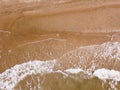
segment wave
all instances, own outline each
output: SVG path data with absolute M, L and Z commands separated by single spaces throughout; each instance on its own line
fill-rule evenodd
M 52 69 L 54 65 L 55 61 L 56 60 L 51 60 L 53 61 L 29 61 L 29 62 L 17 65 L 15 65 L 15 66 L 11 68 L 6 70 L 6 71 L 1 74 L 0 75 L 0 89 L 5 90 L 12 90 L 17 84 L 18 83 L 28 75 L 30 75 L 40 73 L 45 74 L 43 73 L 48 73 L 52 72 Z
M 120 70 L 119 66 L 120 60 L 120 43 L 118 42 L 106 42 L 108 43 L 104 43 L 100 45 L 94 45 L 81 47 L 75 50 L 73 50 L 64 54 L 64 55 L 59 58 L 57 62 L 55 67 L 57 67 L 57 69 L 67 69 L 72 67 L 75 68 L 81 68 L 85 70 L 90 70 L 92 73 L 95 69 L 104 68 L 111 69 Z
M 21 64 L 16 65 L 7 70 L 0 74 L 0 89 L 5 90 L 11 90 L 22 80 L 29 75 L 43 74 L 41 75 L 43 75 L 47 73 L 59 72 L 66 76 L 69 76 L 69 74 L 78 74 L 82 72 L 88 75 L 89 76 L 88 80 L 90 78 L 97 77 L 102 80 L 104 81 L 107 80 L 111 80 L 117 82 L 119 82 L 120 80 L 120 73 L 119 69 L 120 55 L 120 43 L 118 42 L 108 42 L 100 45 L 85 46 L 69 52 L 60 57 L 60 58 L 48 61 L 41 61 L 37 60 L 31 61 Z M 113 86 L 112 84 L 111 87 Z

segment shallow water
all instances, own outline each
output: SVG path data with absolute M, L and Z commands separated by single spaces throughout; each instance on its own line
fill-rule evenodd
M 1 60 L 6 60 L 5 63 L 6 67 L 3 66 L 5 65 L 1 65 L 1 69 L 0 80 L 0 88 L 4 90 L 5 89 L 9 90 L 13 89 L 18 90 L 22 90 L 23 88 L 26 90 L 58 90 L 64 90 L 68 89 L 73 90 L 97 90 L 95 89 L 102 90 L 119 90 L 120 86 L 119 84 L 120 78 L 119 66 L 120 60 L 120 44 L 118 41 L 114 42 L 113 41 L 109 41 L 111 37 L 108 37 L 109 34 L 102 35 L 106 39 L 102 39 L 100 44 L 97 43 L 97 39 L 102 36 L 99 33 L 98 35 L 94 34 L 82 34 L 70 33 L 65 35 L 59 33 L 59 39 L 55 37 L 54 38 L 50 38 L 20 44 L 12 49 L 2 52 L 1 56 Z M 93 44 L 89 44 L 89 42 L 85 43 L 82 42 L 85 41 L 89 41 L 89 38 L 94 38 L 91 40 L 94 40 Z M 38 56 L 40 55 L 42 56 L 37 58 L 45 58 L 43 59 L 35 59 L 35 57 L 37 56 L 33 57 L 35 52 Z M 77 36 L 77 35 L 81 38 L 72 38 L 68 36 L 74 35 Z M 77 40 L 76 46 L 69 43 L 75 43 L 75 40 Z M 56 36 L 56 33 L 55 33 L 51 35 Z M 83 39 L 83 37 L 85 37 L 88 39 Z M 50 56 L 48 58 L 46 54 Z M 15 56 L 19 54 L 19 57 Z M 22 59 L 18 62 L 16 62 L 20 59 Z M 50 35 L 52 34 L 48 34 L 47 37 Z M 30 58 L 34 58 L 34 59 L 30 59 Z M 11 62 L 7 61 L 10 60 Z M 47 59 L 45 59 L 46 56 Z M 56 46 L 53 45 L 55 44 Z M 52 47 L 53 49 L 50 48 Z M 100 39 L 99 42 L 100 43 Z
M 67 77 L 63 75 L 60 73 L 53 73 L 45 75 L 42 78 L 42 80 L 40 75 L 38 76 L 34 75 L 26 77 L 28 78 L 23 79 L 27 81 L 22 81 L 14 88 L 16 89 L 25 88 L 23 89 L 27 90 L 31 88 L 33 89 L 31 90 L 40 90 L 38 89 L 45 90 L 67 90 L 65 89 L 74 90 L 89 90 L 87 89 L 92 90 L 115 90 L 116 88 L 112 89 L 109 87 L 111 87 L 109 83 L 109 81 L 104 82 L 95 77 L 90 79 L 83 79 L 83 75 L 85 78 L 84 74 L 72 75 L 67 76 Z M 120 85 L 118 84 L 114 86 L 117 87 L 118 87 L 117 89 L 119 90 L 119 87 Z M 114 81 L 112 85 L 114 85 L 115 84 Z

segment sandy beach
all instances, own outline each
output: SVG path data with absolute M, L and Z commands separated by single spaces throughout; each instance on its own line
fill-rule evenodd
M 51 67 L 55 72 L 59 70 L 63 71 L 72 68 L 81 68 L 84 70 L 90 69 L 93 65 L 93 62 L 96 66 L 90 71 L 94 74 L 95 70 L 104 68 L 110 70 L 115 70 L 119 72 L 120 70 L 119 50 L 120 46 L 120 0 L 58 0 L 60 1 L 54 0 L 34 0 L 36 1 L 30 0 L 27 1 L 23 0 L 12 0 L 14 1 L 6 0 L 1 0 L 0 3 L 0 71 L 1 75 L 0 80 L 2 80 L 7 83 L 7 79 L 4 81 L 3 78 L 6 74 L 7 70 L 11 73 L 17 65 L 23 65 L 31 60 L 31 62 L 36 60 L 41 61 L 40 66 L 42 62 L 48 61 L 48 62 L 55 59 L 56 61 L 55 66 Z M 25 74 L 29 76 L 23 77 L 26 79 L 18 79 L 19 83 L 17 80 L 15 86 L 10 84 L 12 88 L 3 84 L 3 86 L 10 90 L 12 90 L 14 86 L 15 90 L 19 90 L 21 86 L 21 89 L 26 87 L 26 90 L 30 89 L 30 86 L 27 87 L 25 86 L 26 80 L 32 80 L 31 77 L 35 77 L 34 79 L 37 80 L 36 77 L 43 80 L 43 84 L 44 89 L 32 89 L 35 90 L 50 90 L 49 87 L 51 87 L 51 90 L 67 90 L 65 89 L 74 90 L 88 90 L 88 88 L 85 89 L 84 83 L 78 83 L 76 80 L 74 85 L 70 78 L 65 79 L 70 84 L 66 87 L 60 88 L 62 84 L 58 84 L 58 86 L 51 86 L 51 84 L 47 85 L 50 78 L 53 78 L 53 85 L 56 78 L 53 76 L 58 76 L 59 83 L 65 83 L 64 79 L 59 79 L 62 77 L 57 74 L 50 73 L 52 74 L 48 75 L 45 72 L 45 76 L 39 75 L 42 72 L 40 72 L 36 74 Z M 96 90 L 95 86 L 92 87 L 90 83 L 96 81 L 98 86 L 100 85 L 99 80 L 93 79 L 87 86 L 92 88 L 89 90 Z M 106 88 L 99 87 L 99 90 L 108 90 L 109 85 L 104 87 Z M 31 85 L 34 86 L 36 85 L 34 81 Z M 2 85 L 0 81 L 0 90 Z M 119 84 L 117 87 L 119 90 L 120 86 Z M 68 87 L 71 85 L 74 87 Z M 94 75 L 98 76 L 95 73 Z M 82 84 L 84 87 L 83 89 Z M 28 65 L 29 66 L 32 64 Z M 35 66 L 30 66 L 33 67 Z M 44 71 L 47 72 L 49 71 Z

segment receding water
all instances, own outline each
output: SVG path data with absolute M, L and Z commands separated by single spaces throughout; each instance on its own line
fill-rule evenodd
M 99 44 L 85 45 L 83 45 L 79 47 L 78 48 L 79 44 L 73 50 L 71 44 L 67 44 L 67 38 L 66 40 L 62 38 L 62 39 L 53 38 L 49 38 L 49 39 L 42 40 L 34 42 L 29 42 L 24 44 L 18 45 L 19 46 L 9 50 L 8 51 L 8 55 L 6 52 L 6 56 L 4 53 L 0 60 L 14 59 L 13 60 L 12 62 L 7 62 L 13 66 L 9 68 L 4 71 L 0 74 L 0 89 L 4 90 L 13 90 L 11 89 L 20 90 L 67 90 L 65 89 L 74 90 L 119 90 L 120 88 L 120 82 L 119 84 L 120 78 L 119 66 L 120 60 L 120 43 L 116 41 L 117 42 L 113 42 L 109 41 Z M 32 52 L 37 53 L 34 51 L 38 49 L 38 53 L 36 54 L 42 53 L 40 48 L 44 51 L 43 52 L 52 57 L 55 55 L 54 59 L 48 60 L 40 60 L 34 59 L 30 60 L 30 57 L 35 58 L 29 55 L 32 55 Z M 20 59 L 18 58 L 15 59 L 16 55 L 15 54 L 22 56 L 20 55 L 25 55 L 25 51 L 28 53 L 26 57 L 27 61 L 26 60 L 20 61 L 24 63 L 20 64 L 16 62 L 16 59 Z M 49 44 L 52 46 L 56 43 L 61 42 L 59 46 L 54 47 L 55 49 L 49 49 Z M 66 48 L 69 46 L 67 50 L 69 51 L 65 52 L 65 49 L 61 52 L 57 52 L 56 49 L 59 51 L 59 49 Z M 107 39 L 109 37 L 105 35 L 104 37 Z M 74 42 L 74 39 L 71 39 L 71 42 Z M 32 51 L 30 52 L 31 48 L 29 47 L 33 47 Z M 93 37 L 96 37 L 96 35 L 92 34 Z M 49 51 L 45 51 L 47 49 L 48 50 L 52 53 L 48 53 Z M 2 67 L 5 68 L 8 68 L 6 63 L 6 67 Z M 43 48 L 42 48 L 42 44 L 45 47 Z M 81 36 L 79 37 L 85 37 L 83 36 L 85 35 Z M 45 46 L 47 41 L 47 46 Z M 23 54 L 21 52 L 24 50 Z M 24 58 L 25 57 L 21 57 L 21 59 Z M 89 33 L 90 37 L 92 36 Z M 34 49 L 34 47 L 37 48 L 37 49 Z M 22 54 L 17 54 L 17 53 L 21 53 Z M 56 50 L 54 51 L 50 51 L 52 50 Z M 64 44 L 61 43 L 64 42 Z M 57 53 L 54 53 L 56 51 Z M 81 34 L 76 34 L 79 35 Z M 6 57 L 7 54 L 7 59 Z M 1 69 L 2 72 L 2 68 Z
M 103 81 L 99 79 L 94 77 L 89 79 L 85 78 L 87 79 L 83 78 L 84 77 L 86 76 L 82 76 L 85 74 L 80 75 L 82 74 L 76 74 L 78 75 L 72 74 L 71 74 L 68 76 L 66 76 L 60 73 L 52 73 L 50 74 L 45 74 L 44 76 L 38 75 L 40 74 L 36 75 L 29 76 L 19 83 L 15 88 L 16 89 L 24 88 L 26 90 L 40 90 L 38 89 L 43 90 L 67 90 L 65 89 L 74 90 L 116 90 L 116 88 L 119 90 L 120 88 L 119 89 L 120 85 L 118 84 L 116 85 L 116 82 L 109 81 L 103 82 Z M 113 84 L 113 86 L 115 86 L 114 88 L 111 88 Z M 112 83 L 112 85 L 111 84 L 109 83 Z

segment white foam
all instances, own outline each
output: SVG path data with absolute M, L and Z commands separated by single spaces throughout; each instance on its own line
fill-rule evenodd
M 95 73 L 91 73 L 91 75 L 97 77 L 102 80 L 104 81 L 105 80 L 111 80 L 119 82 L 120 80 L 120 72 L 115 70 L 111 70 L 103 68 L 99 69 L 98 69 L 93 72 Z M 89 75 L 90 74 L 86 71 L 88 70 L 84 70 L 80 68 L 74 69 L 75 68 L 72 68 L 64 70 L 64 72 L 73 74 L 77 74 L 81 72 L 85 73 Z
M 53 71 L 52 69 L 54 66 L 54 62 L 55 64 L 56 60 L 51 60 L 53 61 L 29 61 L 29 62 L 17 65 L 16 65 L 10 69 L 8 69 L 4 72 L 1 74 L 0 75 L 0 89 L 5 90 L 12 90 L 16 85 L 16 84 L 26 77 L 28 75 L 36 74 L 41 73 L 41 74 L 48 73 L 52 72 Z
M 73 74 L 77 74 L 81 72 L 83 72 L 83 70 L 79 68 L 75 69 L 71 68 L 72 69 L 66 69 L 65 72 Z
M 102 69 L 95 70 L 94 74 L 92 74 L 102 80 L 109 80 L 120 81 L 120 72 L 115 70 L 110 70 L 102 68 Z
M 0 75 L 0 89 L 5 90 L 12 90 L 17 84 L 18 83 L 28 75 L 37 74 L 41 73 L 40 74 L 55 72 L 59 72 L 63 74 L 65 76 L 69 76 L 69 74 L 80 74 L 78 73 L 83 72 L 87 74 L 87 71 L 83 70 L 80 68 L 73 68 L 67 69 L 63 71 L 59 70 L 55 71 L 53 71 L 54 65 L 56 62 L 56 60 L 51 60 L 53 61 L 32 61 L 25 63 L 17 65 L 16 65 L 10 69 L 7 70 L 1 74 Z M 118 82 L 119 80 L 120 82 L 120 72 L 118 71 L 105 69 L 103 68 L 101 69 L 95 70 L 93 74 L 92 75 L 99 78 L 99 79 L 104 80 L 113 80 Z
M 54 71 L 53 70 L 55 63 L 56 65 L 56 60 L 48 61 L 41 61 L 35 60 L 37 61 L 30 61 L 22 64 L 16 65 L 15 66 L 11 68 L 6 70 L 6 71 L 1 74 L 0 75 L 0 89 L 5 90 L 12 90 L 17 84 L 18 83 L 28 75 L 37 74 L 41 73 L 39 74 L 50 73 Z M 111 57 L 109 58 L 109 62 L 113 57 L 114 59 L 119 61 L 120 59 L 120 43 L 116 42 L 110 42 L 99 45 L 95 45 L 82 47 L 76 50 L 72 51 L 68 53 L 67 54 L 71 53 L 74 54 L 74 52 L 76 56 L 81 55 L 83 54 L 77 54 L 76 55 L 75 51 L 81 51 L 82 53 L 82 49 L 84 50 L 83 48 L 88 49 L 86 50 L 91 52 L 86 54 L 85 55 L 82 61 L 84 61 L 88 58 L 90 54 L 95 54 L 92 56 L 97 57 L 105 57 L 106 59 L 104 60 L 107 60 L 106 56 L 107 57 Z M 95 76 L 102 80 L 109 80 L 120 81 L 120 72 L 115 70 L 109 70 L 102 67 L 99 67 L 103 69 L 94 70 L 97 68 L 90 66 L 92 67 L 87 70 L 89 70 L 88 72 L 86 69 L 86 71 L 81 68 L 78 67 L 72 68 L 71 67 L 65 70 L 58 70 L 53 72 L 55 72 L 59 72 L 66 76 L 68 76 L 70 72 L 72 74 L 77 74 L 81 72 L 83 72 L 89 75 L 89 72 L 90 70 L 90 72 L 92 76 Z M 66 56 L 66 55 L 65 53 L 62 57 Z M 66 58 L 70 59 L 68 57 Z M 74 60 L 74 58 L 71 59 Z M 94 64 L 95 63 L 91 64 L 94 65 Z M 94 73 L 92 72 L 93 70 L 94 72 Z M 82 59 L 81 57 L 80 60 Z M 69 65 L 69 62 L 68 63 Z
M 65 76 L 69 76 L 68 75 L 67 73 L 60 70 L 58 70 L 54 72 L 60 73 Z

